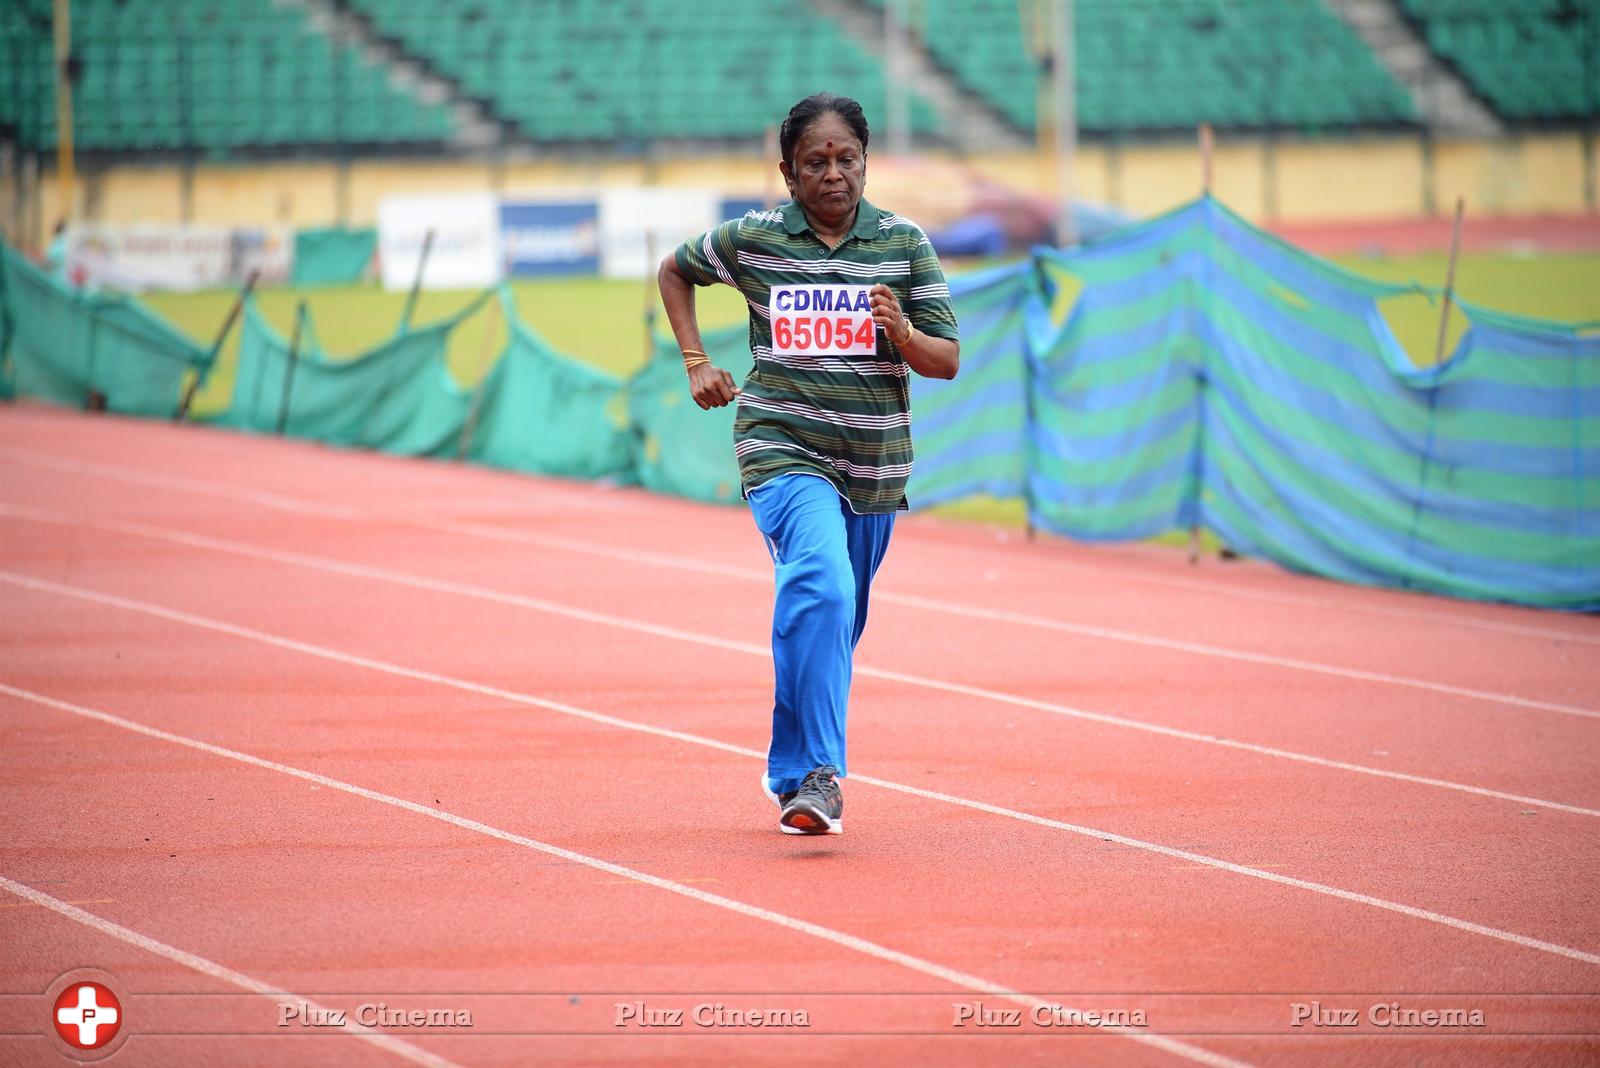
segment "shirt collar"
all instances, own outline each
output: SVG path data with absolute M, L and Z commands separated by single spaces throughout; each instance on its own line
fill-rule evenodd
M 874 239 L 877 235 L 881 211 L 864 198 L 858 202 L 857 219 L 847 235 L 863 239 Z M 811 228 L 802 208 L 796 200 L 792 199 L 781 207 L 785 230 L 792 235 L 798 235 Z

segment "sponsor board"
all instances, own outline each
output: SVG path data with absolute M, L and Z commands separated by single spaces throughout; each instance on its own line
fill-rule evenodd
M 705 189 L 622 188 L 603 191 L 600 197 L 601 273 L 606 277 L 639 278 L 654 274 L 662 257 L 684 241 L 723 221 L 717 214 L 720 204 L 716 193 Z
M 641 278 L 653 275 L 661 258 L 685 240 L 761 204 L 747 199 L 721 199 L 712 189 L 624 188 L 602 190 L 596 199 L 568 196 L 550 198 L 516 195 L 500 199 L 491 194 L 392 197 L 382 201 L 379 212 L 380 257 L 385 288 L 409 289 L 427 228 L 436 229 L 424 284 L 425 289 L 487 285 L 506 277 L 597 273 L 612 278 Z
M 563 274 L 595 274 L 600 266 L 600 228 L 598 203 L 591 201 L 511 200 L 500 205 L 501 242 L 506 274 L 512 276 Z
M 737 219 L 752 211 L 763 211 L 778 204 L 768 205 L 763 199 L 745 197 L 730 197 L 720 200 L 719 215 L 721 220 Z M 784 201 L 779 200 L 778 205 Z
M 252 271 L 260 272 L 260 285 L 280 285 L 289 278 L 293 247 L 292 232 L 282 228 L 231 228 L 179 226 L 87 224 L 68 231 L 67 275 L 75 284 L 134 292 L 149 290 L 191 290 L 240 285 Z
M 380 201 L 378 215 L 379 244 L 382 284 L 388 290 L 408 290 L 413 283 L 427 233 L 432 230 L 434 235 L 423 278 L 424 289 L 470 288 L 491 285 L 502 278 L 501 224 L 499 199 L 491 193 L 443 195 L 413 195 L 388 197 Z

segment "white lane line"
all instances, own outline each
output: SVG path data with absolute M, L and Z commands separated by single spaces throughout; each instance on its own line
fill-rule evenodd
M 1262 589 L 1202 578 L 1150 573 L 1137 568 L 1059 559 L 1035 553 L 1023 559 L 1015 550 L 991 546 L 950 545 L 930 538 L 917 538 L 919 549 L 1025 567 L 1041 566 L 1062 572 L 1133 582 L 1326 611 L 1350 611 L 1548 640 L 1600 645 L 1600 632 L 1587 634 L 1558 628 L 1491 620 L 1468 615 L 1355 600 Z M 328 456 L 304 456 L 299 449 L 285 452 L 293 459 L 325 469 L 329 460 L 349 461 L 350 467 L 360 467 L 362 476 L 369 474 L 375 460 L 393 460 L 375 466 L 397 480 L 462 489 L 461 480 L 453 473 L 440 472 L 437 478 L 405 469 L 402 464 L 419 460 L 366 453 L 330 452 Z M 228 447 L 216 448 L 222 437 L 250 443 L 250 439 L 220 430 L 206 443 L 214 454 L 245 462 L 260 458 L 254 453 Z M 606 510 L 624 507 L 623 500 L 604 496 L 610 489 L 602 485 L 593 494 L 575 493 L 580 503 Z M 547 481 L 527 476 L 535 497 L 547 497 L 556 492 Z M 659 503 L 630 496 L 625 503 L 628 510 L 641 511 Z M 52 454 L 25 448 L 10 450 L 40 460 L 60 460 Z M 518 503 L 529 503 L 525 497 L 502 488 L 495 494 Z M 495 468 L 469 466 L 468 471 L 497 472 Z M 298 440 L 281 444 L 298 445 Z
M 908 595 L 890 594 L 886 598 L 908 606 L 994 622 L 1010 623 L 1207 656 L 1350 679 L 1418 689 L 1464 698 L 1599 719 L 1600 710 L 1574 705 L 1543 701 L 1391 674 L 1337 666 L 1306 660 L 1225 648 L 1201 643 L 1155 637 L 1098 626 L 1067 623 L 1029 614 L 959 605 Z
M 1073 561 L 1033 553 L 1023 557 L 1020 544 L 1015 550 L 991 546 L 951 545 L 925 538 L 917 543 L 920 547 L 948 554 L 1024 568 L 1038 566 L 1067 573 L 1153 585 L 1327 611 L 1351 611 L 1542 639 L 1600 645 L 1600 628 L 1586 633 L 1561 628 L 1486 619 L 1477 616 L 1273 590 L 1231 584 L 1225 581 L 1139 571 L 1136 566 L 1117 567 Z M 1395 598 L 1430 596 L 1390 591 L 1377 587 L 1350 587 L 1372 596 L 1383 595 Z M 1257 562 L 1274 569 L 1279 566 L 1264 560 Z M 1586 625 L 1586 621 L 1573 617 L 1575 625 Z
M 1156 636 L 1087 624 L 1080 624 L 1024 613 L 1001 611 L 879 589 L 873 594 L 877 600 L 962 617 L 1042 629 L 1099 639 L 1352 680 L 1409 688 L 1498 704 L 1600 719 L 1600 709 L 1528 698 L 1397 675 Z M 500 530 L 488 525 L 384 515 L 306 501 L 305 513 L 327 518 L 371 522 L 385 522 L 448 533 L 489 538 L 653 566 L 770 584 L 771 572 L 714 564 L 669 554 L 605 547 L 575 539 Z M 174 489 L 294 511 L 294 498 L 177 476 L 153 475 L 113 465 L 63 461 L 30 453 L 22 461 L 44 467 L 138 484 Z M 0 455 L 13 455 L 25 450 L 4 450 Z
M 86 911 L 0 874 L 0 888 L 106 936 L 119 940 L 213 978 L 277 1002 L 304 1001 L 314 1008 L 328 1010 L 303 996 L 287 992 L 205 958 L 198 956 Z M 375 1029 L 347 1021 L 339 1030 L 410 1062 L 435 1068 L 456 1068 L 455 1063 Z M 39 703 L 60 706 L 51 699 L 0 684 L 0 690 Z M 79 713 L 104 718 L 103 714 L 84 709 Z
M 471 819 L 306 770 L 152 727 L 108 713 L 0 683 L 0 692 L 98 722 L 216 756 L 293 777 L 434 820 L 665 891 L 882 960 L 971 991 L 1005 999 L 1032 1009 L 1055 1004 L 1011 990 L 999 984 L 832 928 L 710 892 L 495 827 Z M 1107 1025 L 1100 1029 L 1202 1064 L 1233 1068 L 1241 1063 L 1181 1041 Z
M 306 654 L 337 663 L 364 668 L 512 703 L 534 707 L 589 721 L 765 761 L 766 753 L 685 732 L 642 724 L 525 693 L 498 688 L 344 652 L 126 598 L 0 571 L 0 581 L 178 622 Z M 1126 847 L 1377 908 L 1532 949 L 1599 965 L 1599 955 L 1364 894 L 1291 877 L 1093 828 L 867 776 L 851 775 L 853 781 L 1103 841 L 1113 841 Z M 27 693 L 0 683 L 0 692 Z
M 477 464 L 455 471 L 408 470 L 397 467 L 402 462 L 444 463 L 418 458 L 389 457 L 397 466 L 379 468 L 399 483 L 453 488 L 459 492 L 467 490 L 488 501 L 544 508 L 575 505 L 598 511 L 641 512 L 657 506 L 646 495 L 618 492 L 625 488 L 604 482 L 589 483 L 520 477 L 518 486 L 463 487 L 462 474 L 512 475 L 516 473 Z M 154 475 L 141 470 L 84 459 L 73 459 L 25 446 L 10 446 L 0 450 L 0 456 L 40 466 L 82 467 L 85 473 L 100 473 L 112 478 L 127 474 L 153 480 L 168 478 L 190 484 L 181 488 L 193 489 L 195 485 L 219 486 L 215 481 L 177 474 Z M 286 454 L 302 467 L 315 468 L 326 478 L 329 462 L 340 459 L 380 460 L 387 454 L 355 452 L 303 439 L 274 439 L 272 445 L 303 445 L 307 448 Z M 259 462 L 260 455 L 240 455 L 236 450 L 205 447 L 197 450 L 241 463 Z M 279 501 L 299 501 L 313 507 L 339 507 L 249 487 L 239 492 L 264 494 Z M 187 442 L 180 447 L 194 451 Z M 267 446 L 264 440 L 256 439 L 258 445 Z M 274 463 L 285 457 L 281 452 Z
M 360 522 L 368 519 L 365 513 L 346 506 L 332 505 L 258 489 L 222 485 L 205 480 L 172 474 L 157 475 L 116 465 L 64 460 L 27 449 L 7 448 L 0 451 L 0 457 L 50 469 L 102 477 L 132 484 L 191 492 L 199 495 L 216 496 L 293 513 Z
M 1443 625 L 1456 625 L 1540 639 L 1600 645 L 1600 629 L 1594 634 L 1484 620 L 1392 606 L 1349 605 L 1335 600 L 1285 593 L 1234 588 L 1218 583 L 1126 571 L 1040 557 L 1023 558 L 961 546 L 950 546 L 926 539 L 916 539 L 915 548 L 975 557 L 998 558 L 1021 570 L 1039 564 L 1052 569 L 1107 578 L 1137 580 L 1203 592 L 1240 596 L 1326 611 L 1348 609 Z M 603 558 L 771 584 L 771 570 L 710 563 L 695 558 L 649 550 L 640 550 L 474 522 L 394 516 L 372 515 L 373 519 L 508 542 L 561 550 Z M 1252 660 L 1302 670 L 1345 675 L 1401 685 L 1438 685 L 1427 681 L 1225 648 L 1018 613 L 1000 613 L 1002 621 L 1122 641 L 1165 646 L 1203 654 Z M 985 609 L 937 599 L 901 594 L 874 588 L 874 599 L 974 618 L 987 618 L 994 614 Z M 1513 695 L 1490 694 L 1495 700 L 1523 701 Z M 1477 691 L 1459 691 L 1482 697 Z
M 988 608 L 875 589 L 874 600 L 971 619 L 998 622 L 1338 677 L 1427 690 L 1454 696 L 1600 719 L 1600 710 L 1456 686 L 1402 676 L 1154 636 L 1088 624 L 1073 623 L 1030 614 Z M 757 582 L 771 586 L 772 572 L 713 563 L 662 553 L 601 546 L 583 540 L 501 529 L 486 524 L 407 519 L 398 521 L 447 533 L 462 534 L 561 550 L 615 560 Z
M 510 606 L 763 658 L 770 658 L 769 647 L 641 621 L 498 590 L 300 554 L 266 549 L 171 528 L 114 520 L 83 519 L 47 510 L 0 505 L 0 515 L 58 525 L 87 526 L 127 535 L 157 539 L 193 547 Z M 1450 790 L 1588 816 L 1600 816 L 1599 810 L 1434 778 L 1356 764 L 1122 717 L 929 677 L 858 665 L 854 674 L 1080 720 L 1333 769 Z

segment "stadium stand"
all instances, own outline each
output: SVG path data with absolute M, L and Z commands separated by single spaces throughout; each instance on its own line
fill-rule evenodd
M 388 71 L 308 26 L 303 10 L 266 3 L 239 4 L 218 0 L 73 0 L 72 36 L 80 70 L 74 93 L 74 137 L 76 148 L 91 150 L 195 150 L 216 155 L 246 147 L 279 148 L 343 144 L 397 146 L 444 141 L 454 132 L 446 107 L 421 103 L 389 82 Z M 49 0 L 25 0 L 0 6 L 0 88 L 0 122 L 16 130 L 20 144 L 48 149 L 57 144 Z
M 51 85 L 51 42 L 48 5 L 35 0 L 0 5 L 0 134 L 11 137 L 25 148 L 43 145 L 40 127 L 40 115 L 54 107 Z
M 856 96 L 870 115 L 883 115 L 885 88 L 881 64 L 834 24 L 797 0 L 706 0 L 684 5 L 643 0 L 598 0 L 569 4 L 531 4 L 517 0 L 439 0 L 429 5 L 406 0 L 352 0 L 348 9 L 364 14 L 378 33 L 417 57 L 535 141 L 606 141 L 618 139 L 758 137 L 799 98 L 824 87 Z M 938 117 L 924 100 L 912 98 L 913 127 L 926 133 L 938 129 Z
M 872 117 L 886 112 L 884 64 L 837 23 L 803 0 L 705 0 L 692 4 L 637 0 L 532 3 L 527 0 L 330 0 L 403 58 L 418 62 L 463 101 L 475 102 L 508 140 L 624 146 L 654 139 L 753 139 L 801 96 L 826 86 L 859 97 Z M 427 104 L 390 82 L 390 69 L 314 26 L 304 6 L 264 0 L 72 0 L 74 53 L 80 68 L 74 99 L 75 143 L 83 151 L 194 150 L 204 155 L 328 149 L 387 151 L 441 146 L 458 133 L 449 104 Z M 1321 131 L 1413 126 L 1421 121 L 1409 94 L 1324 0 L 1075 0 L 1079 127 L 1092 134 L 1117 135 L 1186 130 L 1203 121 L 1225 128 Z M 1435 52 L 1498 116 L 1514 125 L 1569 121 L 1600 112 L 1600 5 L 1592 0 L 1393 0 Z M 913 0 L 908 7 L 916 37 L 951 80 L 1024 137 L 1035 129 L 1039 63 L 1029 0 Z M 52 149 L 56 142 L 50 0 L 0 2 L 0 135 L 27 149 Z M 923 96 L 912 95 L 912 125 L 921 135 L 941 133 L 941 118 Z M 853 0 L 881 12 L 885 0 Z
M 1075 31 L 1080 128 L 1098 133 L 1191 128 L 1204 121 L 1222 126 L 1319 128 L 1408 123 L 1417 118 L 1409 96 L 1344 22 L 1315 0 L 1075 0 Z M 1034 129 L 1037 61 L 1018 0 L 924 0 L 910 9 L 923 12 L 920 28 L 924 44 L 935 57 L 1019 130 Z
M 1404 10 L 1423 31 L 1431 51 L 1451 64 L 1481 97 L 1507 120 L 1576 118 L 1600 113 L 1600 5 L 1591 0 L 1402 0 Z

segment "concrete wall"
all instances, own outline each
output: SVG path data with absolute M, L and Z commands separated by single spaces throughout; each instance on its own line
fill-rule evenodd
M 708 185 L 736 195 L 780 194 L 782 188 L 763 160 L 742 156 L 649 161 L 569 158 L 499 164 L 487 160 L 442 162 L 358 161 L 343 169 L 335 163 L 201 164 L 190 173 L 177 165 L 121 165 L 100 171 L 84 166 L 76 189 L 79 215 L 107 222 L 327 225 L 341 220 L 360 226 L 375 221 L 378 201 L 389 194 L 447 190 L 584 191 L 605 185 L 674 184 Z M 1581 136 L 1568 134 L 1425 144 L 1411 137 L 1269 143 L 1258 138 L 1219 138 L 1214 158 L 1214 193 L 1250 219 L 1289 222 L 1407 217 L 1448 212 L 1457 195 L 1465 196 L 1473 215 L 1572 214 L 1594 210 L 1596 195 Z M 1075 170 L 1078 195 L 1148 216 L 1189 200 L 1200 190 L 1200 167 L 1193 143 L 1177 143 L 1081 148 Z M 940 196 L 976 175 L 1044 194 L 1056 188 L 1052 169 L 1031 153 L 959 161 L 932 155 L 913 162 L 873 157 L 868 192 L 892 207 Z M 53 170 L 45 169 L 30 210 L 14 210 L 3 220 L 8 238 L 32 246 L 63 212 Z

